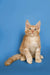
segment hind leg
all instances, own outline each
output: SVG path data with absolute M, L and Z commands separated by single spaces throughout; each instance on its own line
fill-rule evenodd
M 40 57 L 42 60 L 44 58 L 41 54 Z
M 26 59 L 26 58 L 23 54 L 20 59 L 21 61 L 25 61 Z
M 25 54 L 24 56 L 24 52 L 21 48 L 20 50 L 21 56 L 20 60 L 23 61 L 27 60 L 26 59 Z

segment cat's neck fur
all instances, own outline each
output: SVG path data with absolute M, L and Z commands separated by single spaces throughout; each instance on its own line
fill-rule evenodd
M 25 36 L 30 37 L 38 37 L 39 35 L 40 34 L 30 35 L 26 35 L 25 33 Z

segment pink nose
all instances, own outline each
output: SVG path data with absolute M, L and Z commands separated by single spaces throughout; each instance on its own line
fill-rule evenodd
M 32 33 L 34 32 L 33 30 Z

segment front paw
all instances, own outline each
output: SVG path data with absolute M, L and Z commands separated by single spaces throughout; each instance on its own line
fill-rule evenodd
M 30 58 L 27 58 L 27 62 L 30 64 L 32 64 L 32 57 L 28 57 Z
M 43 61 L 40 59 L 36 59 L 35 62 L 37 63 L 41 63 Z

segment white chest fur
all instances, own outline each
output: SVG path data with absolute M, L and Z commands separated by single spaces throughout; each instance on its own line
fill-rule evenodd
M 39 36 L 29 37 L 28 35 L 25 39 L 24 43 L 24 47 L 29 49 L 32 55 L 35 53 L 37 46 L 38 48 L 39 42 L 40 40 L 38 39 L 40 39 Z
M 38 44 L 37 40 L 38 42 L 38 37 L 29 37 L 29 43 L 30 47 L 33 47 L 31 46 L 36 47 Z
M 37 43 L 38 37 L 29 37 L 29 46 L 32 56 L 35 52 L 37 46 L 38 48 L 38 41 Z

